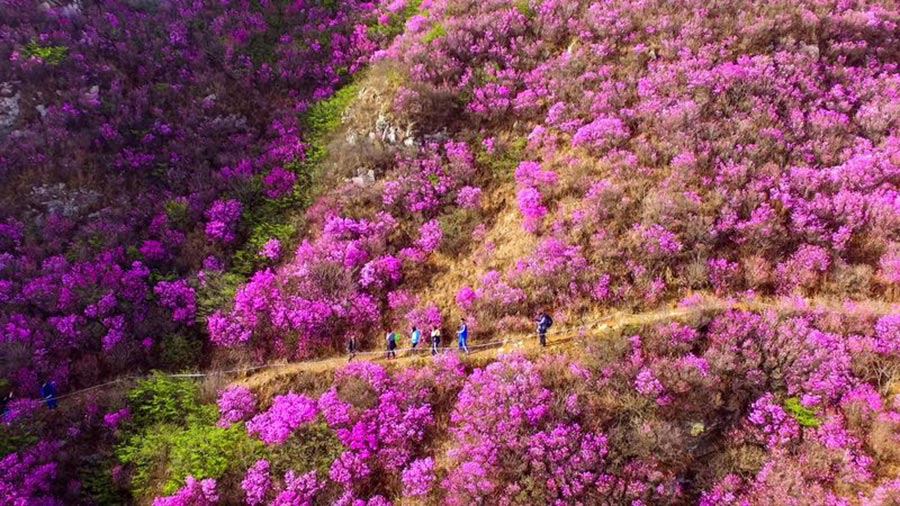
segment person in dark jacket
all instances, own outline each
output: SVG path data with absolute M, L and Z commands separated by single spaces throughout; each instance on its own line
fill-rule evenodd
M 55 382 L 51 381 L 45 381 L 42 385 L 40 391 L 41 396 L 45 401 L 49 409 L 55 409 L 58 407 L 57 392 Z
M 10 411 L 10 405 L 13 398 L 13 394 L 11 390 L 9 393 L 0 400 L 0 419 L 5 419 Z
M 396 358 L 397 337 L 395 332 L 391 330 L 387 335 L 387 358 Z
M 357 341 L 355 336 L 351 335 L 348 342 L 348 352 L 349 356 L 348 361 L 349 363 L 355 357 L 358 345 Z
M 540 343 L 542 347 L 546 347 L 546 335 L 548 330 L 552 324 L 552 319 L 546 312 L 542 311 L 537 319 L 537 329 L 540 339 Z
M 438 353 L 441 339 L 441 334 L 440 329 L 434 328 L 431 333 L 430 340 L 431 338 L 431 351 L 433 356 Z

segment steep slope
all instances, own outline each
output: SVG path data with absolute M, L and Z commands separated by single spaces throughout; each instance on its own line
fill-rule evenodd
M 3 214 L 0 224 L 0 393 L 16 393 L 0 431 L 0 493 L 8 502 L 191 505 L 581 504 L 888 505 L 900 501 L 899 320 L 895 304 L 900 280 L 900 14 L 894 1 L 402 0 L 371 2 L 257 0 L 28 2 L 0 1 L 0 72 L 0 135 Z M 144 376 L 126 391 L 98 389 L 64 399 L 61 411 L 47 411 L 34 399 L 45 378 L 67 391 L 148 369 L 246 369 L 254 371 L 236 379 L 215 373 L 200 382 L 164 374 Z M 382 359 L 386 331 L 398 331 L 405 349 L 411 328 L 442 331 L 445 354 Z M 548 310 L 556 321 L 547 350 L 534 342 L 534 316 Z M 473 354 L 455 354 L 455 332 L 465 317 Z M 344 353 L 350 338 L 365 352 L 349 365 Z

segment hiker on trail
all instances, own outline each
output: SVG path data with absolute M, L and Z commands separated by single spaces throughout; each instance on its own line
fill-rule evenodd
M 438 352 L 441 338 L 441 334 L 439 328 L 434 328 L 431 333 L 431 351 L 433 356 L 437 354 Z
M 387 358 L 396 358 L 397 337 L 396 333 L 391 330 L 387 335 Z
M 459 340 L 459 350 L 463 351 L 464 350 L 467 355 L 469 351 L 467 344 L 468 334 L 468 329 L 466 321 L 464 318 L 462 318 L 460 327 L 457 332 Z
M 349 356 L 348 361 L 349 363 L 355 357 L 357 348 L 357 341 L 355 336 L 351 335 L 348 342 L 348 352 Z
M 57 392 L 55 382 L 51 381 L 45 381 L 42 385 L 40 391 L 41 396 L 45 401 L 49 409 L 56 409 L 58 406 L 57 396 Z
M 420 341 L 421 333 L 417 328 L 418 327 L 412 326 L 411 349 L 415 349 Z
M 4 396 L 2 400 L 0 400 L 0 407 L 3 407 L 0 410 L 0 419 L 5 420 L 10 410 L 9 404 L 12 402 L 13 394 L 11 390 L 8 395 Z
M 552 319 L 546 312 L 542 311 L 539 315 L 537 319 L 537 329 L 540 339 L 540 343 L 542 347 L 546 347 L 546 338 L 547 330 L 551 327 L 553 323 Z

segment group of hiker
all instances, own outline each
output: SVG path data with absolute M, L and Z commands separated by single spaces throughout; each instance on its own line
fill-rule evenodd
M 387 358 L 396 358 L 396 350 L 399 346 L 400 335 L 391 328 L 387 334 L 386 340 L 387 350 Z M 469 354 L 468 341 L 468 326 L 464 317 L 457 332 L 459 350 Z M 431 349 L 431 354 L 435 355 L 439 352 L 441 340 L 441 330 L 436 327 L 431 330 L 429 337 L 429 342 Z M 413 325 L 410 336 L 410 348 L 414 350 L 418 348 L 419 344 L 423 342 L 421 331 Z
M 39 393 L 49 409 L 56 409 L 58 405 L 58 396 L 55 381 L 43 381 Z M 537 332 L 542 347 L 547 347 L 547 331 L 554 324 L 550 315 L 542 311 L 536 318 Z M 466 319 L 462 317 L 459 327 L 456 332 L 459 351 L 469 353 L 468 339 L 469 331 Z M 386 358 L 396 358 L 396 351 L 399 346 L 400 336 L 391 328 L 387 333 L 386 342 L 387 347 Z M 436 355 L 440 352 L 441 338 L 441 329 L 435 326 L 427 336 L 432 355 Z M 410 337 L 410 348 L 414 350 L 418 349 L 420 344 L 424 344 L 423 332 L 416 326 L 412 326 Z M 349 361 L 353 360 L 360 349 L 356 336 L 351 335 L 348 344 Z M 0 407 L 3 419 L 9 414 L 12 397 L 12 392 L 0 399 Z
M 535 321 L 537 325 L 537 333 L 542 347 L 547 347 L 547 332 L 553 324 L 552 318 L 547 312 L 541 311 Z M 459 327 L 456 333 L 458 340 L 458 351 L 469 353 L 468 339 L 469 335 L 468 325 L 465 318 L 461 318 Z M 386 358 L 396 358 L 396 351 L 399 346 L 400 337 L 396 331 L 389 329 L 386 336 Z M 441 328 L 434 327 L 428 337 L 432 356 L 436 355 L 440 351 L 441 335 Z M 417 326 L 412 326 L 410 334 L 410 349 L 416 350 L 423 341 L 422 332 Z M 354 359 L 359 348 L 356 336 L 351 335 L 348 344 L 348 362 Z

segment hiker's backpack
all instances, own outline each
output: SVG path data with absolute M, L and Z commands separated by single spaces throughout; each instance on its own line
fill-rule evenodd
M 546 328 L 548 328 L 552 327 L 553 323 L 553 319 L 552 318 L 549 314 L 545 314 L 546 322 Z

